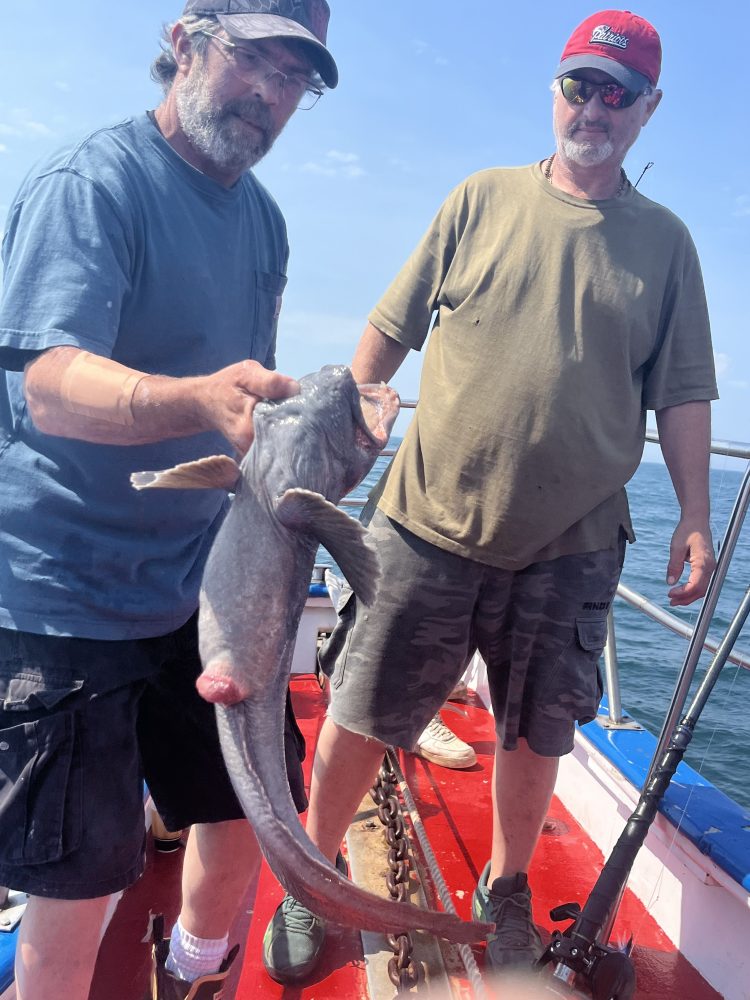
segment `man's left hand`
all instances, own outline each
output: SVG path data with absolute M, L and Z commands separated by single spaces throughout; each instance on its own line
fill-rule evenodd
M 710 528 L 707 523 L 696 523 L 682 518 L 678 524 L 671 541 L 669 562 L 667 572 L 667 584 L 676 584 L 668 592 L 671 606 L 685 606 L 704 596 L 716 564 Z M 677 583 L 683 574 L 686 562 L 690 565 L 689 579 L 683 584 Z

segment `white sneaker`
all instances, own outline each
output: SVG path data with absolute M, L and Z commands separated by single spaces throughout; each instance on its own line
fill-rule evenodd
M 444 767 L 457 769 L 471 767 L 476 763 L 476 754 L 473 748 L 458 738 L 444 723 L 438 712 L 430 721 L 418 739 L 414 753 L 432 762 Z

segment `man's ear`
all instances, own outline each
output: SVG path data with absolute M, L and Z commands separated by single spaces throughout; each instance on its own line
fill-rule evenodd
M 645 99 L 645 107 L 646 111 L 642 124 L 642 128 L 647 123 L 657 108 L 663 96 L 663 92 L 659 89 L 655 89 L 652 94 L 647 96 Z
M 171 34 L 171 39 L 173 52 L 179 71 L 187 73 L 192 62 L 193 54 L 192 46 L 189 35 L 185 30 L 182 24 L 176 23 L 173 28 Z

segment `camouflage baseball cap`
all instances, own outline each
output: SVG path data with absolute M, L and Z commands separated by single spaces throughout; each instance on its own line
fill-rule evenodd
M 224 29 L 233 37 L 254 40 L 268 38 L 294 38 L 309 44 L 310 54 L 316 69 L 326 86 L 333 88 L 338 84 L 338 71 L 335 61 L 326 47 L 326 39 L 330 10 L 326 0 L 188 0 L 182 15 L 215 16 Z

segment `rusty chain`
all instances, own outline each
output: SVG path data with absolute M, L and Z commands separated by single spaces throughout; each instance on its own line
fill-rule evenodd
M 370 794 L 378 809 L 378 815 L 385 828 L 386 840 L 389 848 L 388 853 L 389 870 L 385 880 L 392 899 L 403 902 L 408 901 L 409 876 L 410 871 L 409 846 L 405 825 L 397 792 L 398 781 L 386 755 Z M 404 994 L 419 983 L 423 976 L 422 964 L 413 959 L 413 942 L 409 933 L 387 935 L 388 942 L 394 953 L 388 964 L 388 976 L 397 990 L 397 996 Z

